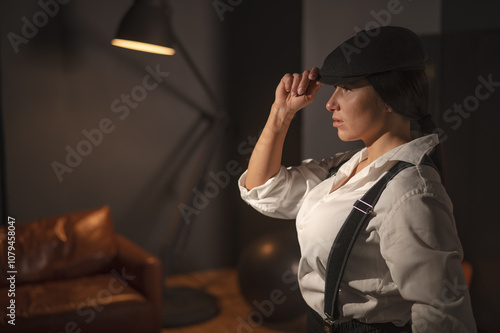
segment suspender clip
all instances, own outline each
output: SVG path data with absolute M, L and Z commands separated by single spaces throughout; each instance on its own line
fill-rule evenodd
M 360 211 L 366 215 L 370 214 L 372 212 L 373 208 L 373 206 L 360 199 L 358 200 L 357 200 L 353 206 L 353 208 L 358 209 L 356 210 Z
M 323 329 L 325 333 L 333 333 L 334 331 L 334 325 L 339 321 L 337 320 L 332 320 L 331 316 L 327 313 L 325 313 L 326 318 L 324 320 L 323 325 Z

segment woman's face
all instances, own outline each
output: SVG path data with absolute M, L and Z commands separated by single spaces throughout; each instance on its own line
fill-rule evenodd
M 337 86 L 334 92 L 326 105 L 327 110 L 332 112 L 333 124 L 338 130 L 339 138 L 344 141 L 363 140 L 367 145 L 377 139 L 384 132 L 386 123 L 386 116 L 389 109 L 368 82 L 364 79 L 354 83 Z

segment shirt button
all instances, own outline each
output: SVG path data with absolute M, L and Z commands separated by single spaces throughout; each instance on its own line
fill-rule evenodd
M 301 223 L 299 226 L 300 231 L 301 230 L 303 230 L 303 226 Z

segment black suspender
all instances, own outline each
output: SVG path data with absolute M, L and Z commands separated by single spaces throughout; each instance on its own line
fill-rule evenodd
M 336 237 L 330 252 L 326 269 L 324 311 L 326 318 L 324 322 L 324 328 L 325 332 L 332 332 L 334 326 L 338 321 L 340 315 L 337 305 L 338 292 L 344 271 L 350 252 L 358 234 L 363 224 L 371 212 L 389 181 L 395 177 L 399 172 L 415 164 L 401 161 L 394 166 L 373 186 L 368 191 L 363 197 L 355 202 L 351 211 Z M 421 163 L 435 167 L 431 159 L 426 154 Z

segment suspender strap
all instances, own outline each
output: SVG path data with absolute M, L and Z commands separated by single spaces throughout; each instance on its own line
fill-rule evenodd
M 325 296 L 324 311 L 326 316 L 325 325 L 325 332 L 331 332 L 334 324 L 336 324 L 339 318 L 339 312 L 337 305 L 338 292 L 348 257 L 356 238 L 364 222 L 370 214 L 372 210 L 389 181 L 395 177 L 399 172 L 415 164 L 400 161 L 393 167 L 360 199 L 355 202 L 353 208 L 336 237 L 329 255 L 326 272 L 325 287 Z

